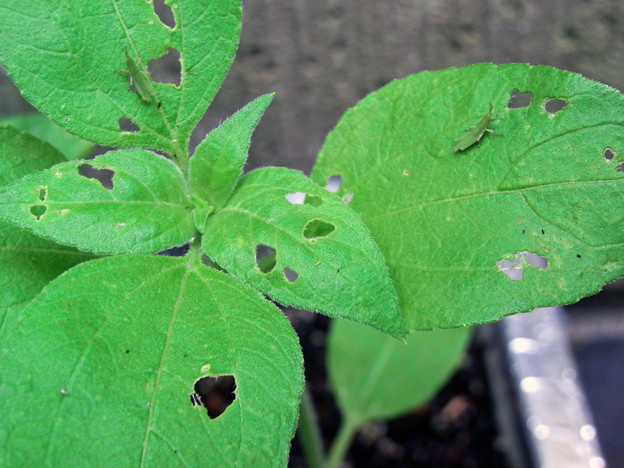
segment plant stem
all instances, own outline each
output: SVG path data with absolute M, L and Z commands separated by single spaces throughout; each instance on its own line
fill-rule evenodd
M 344 419 L 335 440 L 333 442 L 327 459 L 325 464 L 325 468 L 339 468 L 351 444 L 353 438 L 359 426 L 360 425 L 347 419 Z
M 185 178 L 188 178 L 189 163 L 189 159 L 187 154 L 180 149 L 180 154 L 174 153 L 173 158 L 175 162 L 178 166 L 183 174 Z M 176 146 L 179 148 L 179 145 Z
M 308 464 L 309 468 L 323 468 L 324 453 L 320 431 L 310 393 L 307 387 L 303 391 L 300 407 L 300 415 L 298 431 L 306 460 Z

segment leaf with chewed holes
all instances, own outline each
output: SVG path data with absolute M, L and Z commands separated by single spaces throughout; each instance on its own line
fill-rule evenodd
M 0 60 L 28 100 L 36 107 L 70 132 L 104 145 L 153 148 L 178 156 L 184 156 L 191 132 L 216 94 L 234 57 L 240 34 L 241 0 L 174 0 L 166 2 L 175 22 L 173 27 L 164 24 L 154 10 L 154 1 L 103 1 L 13 0 L 0 6 L 0 27 L 3 36 L 0 45 Z M 158 81 L 149 72 L 149 62 L 169 54 L 173 49 L 179 53 L 179 85 Z M 138 92 L 129 72 L 142 79 L 154 90 L 154 99 L 147 101 Z M 132 122 L 136 131 L 120 131 L 120 120 Z
M 275 306 L 235 278 L 202 265 L 199 249 L 182 258 L 158 256 L 118 256 L 90 261 L 73 268 L 49 284 L 20 315 L 11 335 L 0 343 L 0 466 L 285 466 L 298 414 L 298 402 L 303 386 L 303 366 L 300 345 L 288 320 Z M 207 377 L 234 376 L 234 400 L 218 415 L 207 408 L 213 386 L 205 385 Z M 37 402 L 36 412 L 29 402 Z
M 624 98 L 618 91 L 575 74 L 544 66 L 480 64 L 463 68 L 420 73 L 393 82 L 369 96 L 347 112 L 327 138 L 311 176 L 318 184 L 325 184 L 333 175 L 342 178 L 338 196 L 354 195 L 350 205 L 361 216 L 385 255 L 409 329 L 429 329 L 492 321 L 509 314 L 528 311 L 536 307 L 570 303 L 599 290 L 606 283 L 624 275 L 624 171 Z M 457 139 L 466 143 L 458 150 Z
M 92 258 L 90 254 L 77 251 L 40 238 L 19 227 L 4 221 L 0 221 L 0 326 L 4 326 L 7 311 L 18 309 L 31 299 L 50 281 L 61 273 L 77 263 Z M 49 144 L 10 126 L 0 126 L 0 185 L 11 183 L 31 172 L 43 169 L 66 160 L 61 153 Z
M 403 323 L 397 308 L 396 296 L 382 255 L 359 217 L 341 200 L 317 185 L 301 173 L 293 170 L 270 167 L 253 171 L 243 177 L 225 207 L 209 218 L 202 244 L 203 251 L 222 267 L 282 304 L 313 310 L 329 315 L 369 324 L 396 337 L 404 337 Z M 305 194 L 303 203 L 292 203 L 290 195 L 295 193 Z
M 186 243 L 195 233 L 186 184 L 178 168 L 169 160 L 152 152 L 141 150 L 120 150 L 107 153 L 88 161 L 72 161 L 59 164 L 39 173 L 30 174 L 13 184 L 0 188 L 0 217 L 27 229 L 42 237 L 86 251 L 102 254 L 137 253 L 152 253 Z

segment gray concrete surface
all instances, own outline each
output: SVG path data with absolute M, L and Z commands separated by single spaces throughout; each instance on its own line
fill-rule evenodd
M 427 69 L 431 70 L 486 61 L 500 63 L 521 61 L 536 64 L 547 64 L 577 72 L 624 90 L 624 74 L 620 65 L 624 58 L 624 3 L 616 0 L 484 0 L 248 0 L 243 2 L 243 32 L 237 58 L 216 100 L 194 135 L 195 144 L 220 121 L 257 96 L 269 92 L 278 92 L 255 136 L 248 168 L 264 165 L 286 166 L 309 172 L 327 133 L 346 110 L 367 94 L 393 79 Z M 0 116 L 29 109 L 5 76 L 0 81 Z

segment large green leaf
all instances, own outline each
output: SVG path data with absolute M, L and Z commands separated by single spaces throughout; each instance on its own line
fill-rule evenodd
M 19 308 L 32 298 L 50 281 L 64 271 L 79 262 L 91 258 L 91 255 L 41 239 L 23 229 L 0 220 L 0 324 L 3 324 L 5 315 L 10 308 Z M 63 155 L 50 145 L 12 127 L 0 126 L 0 185 L 10 183 L 31 172 L 46 168 L 65 159 Z
M 89 140 L 108 145 L 155 148 L 179 156 L 185 155 L 189 135 L 214 97 L 233 59 L 240 33 L 240 0 L 172 0 L 167 2 L 176 18 L 173 30 L 164 24 L 155 13 L 153 3 L 145 0 L 102 1 L 62 0 L 13 0 L 0 6 L 0 27 L 2 34 L 0 45 L 0 59 L 26 98 L 36 107 L 69 131 Z M 128 69 L 123 48 L 143 71 L 147 70 L 148 61 L 164 56 L 170 48 L 179 51 L 181 68 L 180 85 L 154 82 L 157 99 L 148 103 L 129 88 L 128 77 L 119 71 Z M 139 127 L 138 131 L 120 133 L 120 119 L 127 119 Z
M 252 134 L 262 115 L 272 100 L 274 95 L 270 94 L 259 97 L 253 101 L 227 120 L 207 136 L 197 148 L 190 162 L 190 184 L 192 193 L 216 209 L 221 208 L 225 203 L 232 192 L 241 173 L 248 154 Z
M 603 284 L 624 275 L 624 210 L 620 209 L 624 196 L 624 100 L 619 92 L 575 74 L 541 66 L 480 64 L 460 69 L 425 72 L 390 83 L 349 110 L 326 140 L 311 177 L 323 185 L 333 174 L 343 177 L 339 194 L 354 193 L 350 206 L 361 215 L 384 253 L 399 296 L 400 306 L 411 329 L 426 329 L 492 321 L 504 315 L 531 310 L 535 307 L 573 302 L 600 289 Z M 480 142 L 455 153 L 456 140 L 486 115 L 491 104 L 494 118 L 488 126 L 499 134 L 485 132 Z M 517 104 L 518 93 L 531 93 L 530 105 Z
M 285 466 L 297 418 L 298 402 L 303 384 L 302 355 L 290 323 L 279 310 L 252 290 L 227 275 L 201 265 L 199 254 L 182 258 L 135 256 L 110 257 L 83 263 L 56 279 L 22 312 L 10 337 L 0 345 L 0 466 Z M 235 399 L 220 416 L 210 419 L 204 407 L 191 404 L 196 382 L 200 377 L 233 375 L 236 383 Z
M 10 116 L 0 119 L 0 125 L 9 125 L 32 135 L 50 144 L 64 155 L 66 159 L 75 159 L 88 157 L 95 145 L 70 134 L 61 127 L 56 124 L 44 115 L 37 113 L 30 113 Z
M 280 303 L 367 323 L 400 338 L 405 334 L 402 320 L 397 308 L 396 296 L 382 256 L 359 217 L 341 200 L 323 189 L 299 172 L 280 168 L 261 168 L 242 177 L 235 191 L 224 208 L 208 218 L 202 245 L 203 251 L 221 266 Z M 274 249 L 274 255 L 261 259 L 258 255 L 262 248 Z M 294 193 L 306 198 L 303 203 L 294 203 Z
M 59 164 L 45 171 L 28 175 L 16 183 L 0 188 L 0 217 L 31 230 L 36 234 L 63 244 L 77 247 L 82 250 L 103 254 L 130 253 L 152 253 L 185 243 L 192 237 L 195 231 L 191 213 L 191 205 L 186 196 L 186 184 L 178 168 L 170 161 L 149 151 L 139 150 L 121 150 L 108 153 L 89 161 L 72 161 Z
M 471 332 L 471 328 L 413 332 L 408 336 L 406 345 L 369 327 L 336 319 L 332 324 L 328 342 L 328 370 L 338 403 L 345 419 L 354 427 L 370 421 L 395 417 L 429 400 L 461 362 Z

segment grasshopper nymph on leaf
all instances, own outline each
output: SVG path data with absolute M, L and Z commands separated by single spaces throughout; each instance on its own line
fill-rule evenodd
M 493 104 L 490 104 L 488 112 L 480 120 L 477 125 L 469 127 L 463 135 L 455 139 L 455 145 L 452 149 L 456 152 L 462 151 L 479 142 L 483 136 L 485 132 L 489 132 L 501 136 L 503 135 L 489 128 L 488 127 L 491 121 L 495 119 L 492 115 Z
M 127 70 L 119 70 L 119 72 L 128 74 L 130 77 L 130 81 L 135 87 L 137 92 L 143 101 L 149 104 L 152 100 L 156 101 L 160 108 L 160 102 L 157 95 L 156 90 L 153 86 L 149 72 L 140 69 L 140 59 L 138 59 L 136 63 L 133 58 L 128 53 L 127 48 L 122 48 L 126 58 Z

